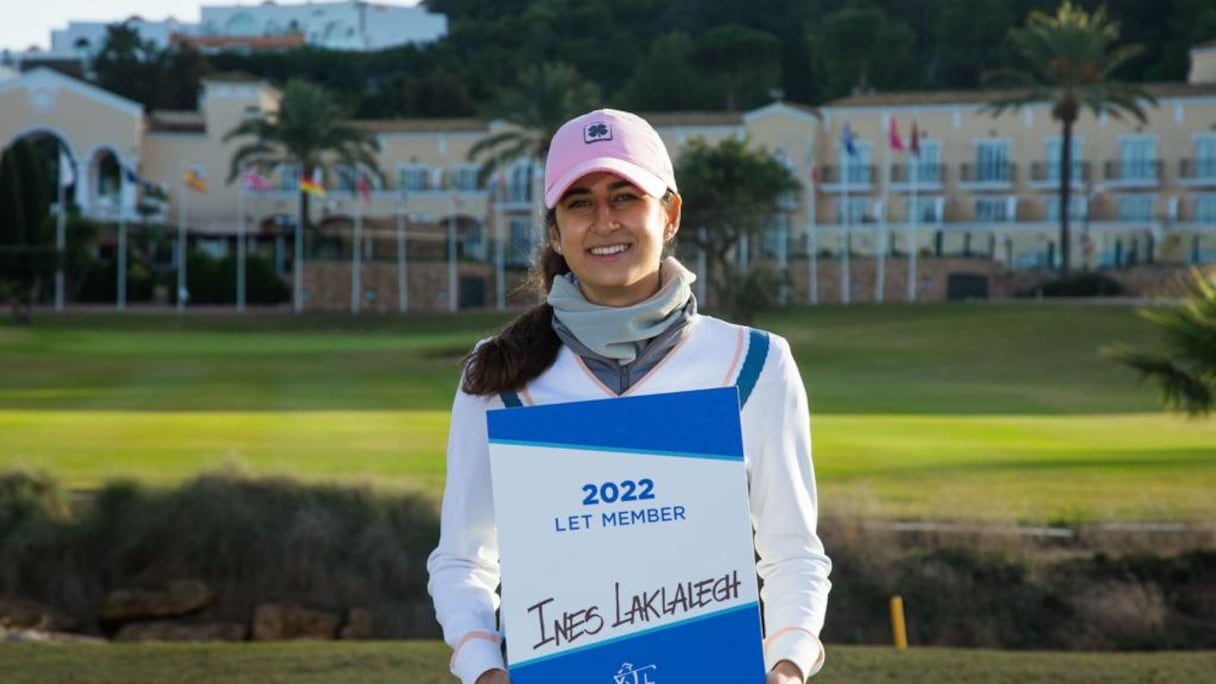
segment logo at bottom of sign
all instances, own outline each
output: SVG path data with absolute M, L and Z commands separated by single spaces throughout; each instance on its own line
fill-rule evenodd
M 658 669 L 657 665 L 652 664 L 640 667 L 636 667 L 631 663 L 625 661 L 613 676 L 613 684 L 658 684 L 658 680 L 652 677 L 653 672 Z

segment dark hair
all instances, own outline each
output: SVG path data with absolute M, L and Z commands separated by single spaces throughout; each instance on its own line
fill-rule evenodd
M 562 344 L 552 327 L 553 307 L 543 300 L 513 320 L 494 337 L 477 347 L 467 358 L 462 390 L 472 395 L 489 395 L 521 388 L 544 372 L 555 360 Z M 553 249 L 546 237 L 529 278 L 528 286 L 543 299 L 550 289 L 555 278 L 571 271 L 565 259 Z M 546 212 L 544 223 L 547 231 L 555 225 L 555 211 L 551 209 Z
M 549 368 L 555 360 L 562 344 L 552 326 L 553 308 L 544 300 L 551 288 L 555 278 L 571 271 L 563 256 L 554 250 L 547 236 L 556 226 L 556 211 L 550 208 L 544 216 L 545 239 L 529 277 L 528 286 L 539 295 L 542 301 L 513 320 L 495 336 L 479 346 L 467 357 L 462 389 L 469 394 L 483 396 L 522 388 Z M 659 201 L 665 206 L 670 207 L 676 195 L 669 190 Z

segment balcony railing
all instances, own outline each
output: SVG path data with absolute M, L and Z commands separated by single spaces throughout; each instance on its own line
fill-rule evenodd
M 1207 157 L 1199 159 L 1182 159 L 1179 163 L 1179 181 L 1181 185 L 1196 186 L 1216 186 L 1216 157 Z
M 849 189 L 868 190 L 873 184 L 876 177 L 876 167 L 872 165 L 851 164 L 847 166 L 825 165 L 820 167 L 820 181 L 821 189 L 825 192 L 842 192 L 847 185 Z
M 1031 164 L 1029 184 L 1033 187 L 1044 189 L 1053 189 L 1059 186 L 1060 180 L 1060 166 L 1058 162 L 1036 161 Z M 1073 161 L 1072 168 L 1071 184 L 1075 187 L 1079 187 L 1092 180 L 1092 166 L 1090 161 Z
M 960 165 L 959 182 L 961 186 L 967 189 L 1006 189 L 1012 186 L 1016 178 L 1016 165 L 1012 163 L 999 163 L 977 164 L 965 163 Z
M 1163 175 L 1164 163 L 1160 160 L 1110 160 L 1105 163 L 1105 178 L 1108 184 L 1124 187 L 1152 187 L 1159 184 Z
M 897 189 L 911 189 L 914 176 L 918 188 L 929 189 L 939 189 L 945 181 L 946 173 L 946 167 L 939 163 L 918 163 L 916 164 L 897 164 L 892 166 L 890 172 L 890 183 Z

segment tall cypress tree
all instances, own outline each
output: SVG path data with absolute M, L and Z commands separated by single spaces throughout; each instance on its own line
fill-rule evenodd
M 40 284 L 54 264 L 55 254 L 49 243 L 49 232 L 47 220 L 49 198 L 45 171 L 45 163 L 35 148 L 27 141 L 21 140 L 6 149 L 0 159 L 0 297 L 7 299 L 12 305 L 14 318 L 20 322 L 28 322 L 32 305 L 37 298 Z

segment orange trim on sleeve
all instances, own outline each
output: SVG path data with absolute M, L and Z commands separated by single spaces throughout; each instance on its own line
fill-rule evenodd
M 488 640 L 496 644 L 501 643 L 502 639 L 498 634 L 492 632 L 480 630 L 476 630 L 465 634 L 454 647 L 452 655 L 449 662 L 449 670 L 454 669 L 454 664 L 460 649 L 464 647 L 467 643 L 476 639 Z
M 797 631 L 806 633 L 818 641 L 818 637 L 811 630 L 801 627 L 795 626 L 791 626 L 780 629 L 764 639 L 763 646 L 766 652 L 771 642 L 788 633 Z
M 723 386 L 728 386 L 734 384 L 739 368 L 742 359 L 745 339 L 745 328 L 740 325 L 738 333 L 735 354 L 725 378 L 723 382 Z

